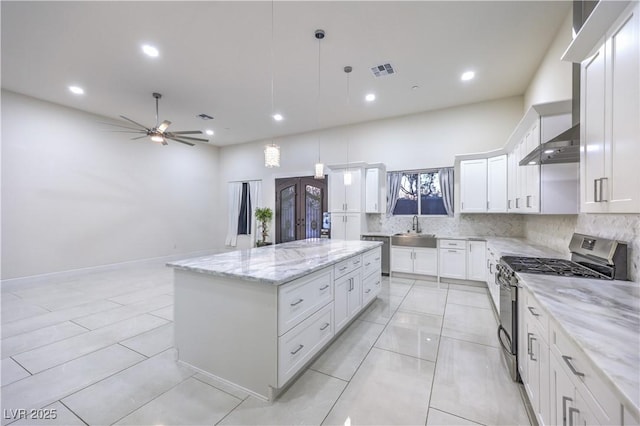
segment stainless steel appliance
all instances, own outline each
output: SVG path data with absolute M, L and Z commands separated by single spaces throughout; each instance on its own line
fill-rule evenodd
M 381 270 L 382 274 L 388 276 L 390 273 L 390 241 L 391 237 L 386 235 L 362 235 L 360 240 L 369 241 L 379 241 L 383 243 L 382 248 Z
M 575 233 L 570 241 L 571 260 L 551 258 L 547 258 L 512 256 L 502 256 L 497 267 L 496 284 L 500 286 L 500 324 L 498 328 L 498 339 L 511 376 L 514 381 L 519 381 L 517 344 L 518 338 L 518 278 L 517 273 L 527 273 L 608 280 L 627 280 L 627 244 L 618 241 Z

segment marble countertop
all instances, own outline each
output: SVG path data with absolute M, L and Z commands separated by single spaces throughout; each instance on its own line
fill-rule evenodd
M 308 239 L 258 248 L 240 250 L 219 254 L 199 257 L 166 263 L 168 266 L 183 270 L 258 282 L 275 285 L 280 285 L 374 248 L 380 246 L 382 242 L 366 241 L 348 241 L 325 239 Z
M 521 256 L 544 257 L 568 259 L 569 258 L 568 254 L 555 251 L 547 247 L 530 243 L 525 238 L 501 237 L 486 237 L 487 246 L 493 250 L 498 257 L 507 256 Z
M 638 283 L 623 281 L 614 281 L 518 273 L 521 283 L 531 291 L 540 304 L 585 353 L 597 369 L 603 372 L 604 376 L 626 401 L 636 407 L 636 412 L 640 412 L 640 287 Z

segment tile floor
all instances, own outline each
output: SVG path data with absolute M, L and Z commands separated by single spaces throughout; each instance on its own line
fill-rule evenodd
M 387 425 L 530 425 L 517 386 L 508 378 L 495 337 L 496 321 L 485 288 L 386 277 L 380 297 L 273 403 L 266 403 L 178 364 L 173 359 L 172 270 L 158 263 L 87 274 L 69 279 L 54 279 L 2 286 L 1 379 L 2 425 L 58 424 L 63 425 L 252 424 L 273 425 L 303 424 L 350 425 L 364 424 Z M 56 412 L 56 419 L 23 419 L 17 409 L 34 410 L 42 415 Z

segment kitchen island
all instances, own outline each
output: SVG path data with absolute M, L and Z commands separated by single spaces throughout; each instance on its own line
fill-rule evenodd
M 273 400 L 281 389 L 297 376 L 348 324 L 374 300 L 381 287 L 381 251 L 379 242 L 310 239 L 248 250 L 241 250 L 168 263 L 174 270 L 175 295 L 174 310 L 175 344 L 179 361 L 217 379 L 240 388 L 263 399 Z

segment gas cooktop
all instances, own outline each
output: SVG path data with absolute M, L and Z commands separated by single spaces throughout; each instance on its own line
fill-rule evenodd
M 553 258 L 521 257 L 515 256 L 504 256 L 500 259 L 513 271 L 518 272 L 540 274 L 589 278 L 606 279 L 608 278 L 578 263 L 568 260 Z

